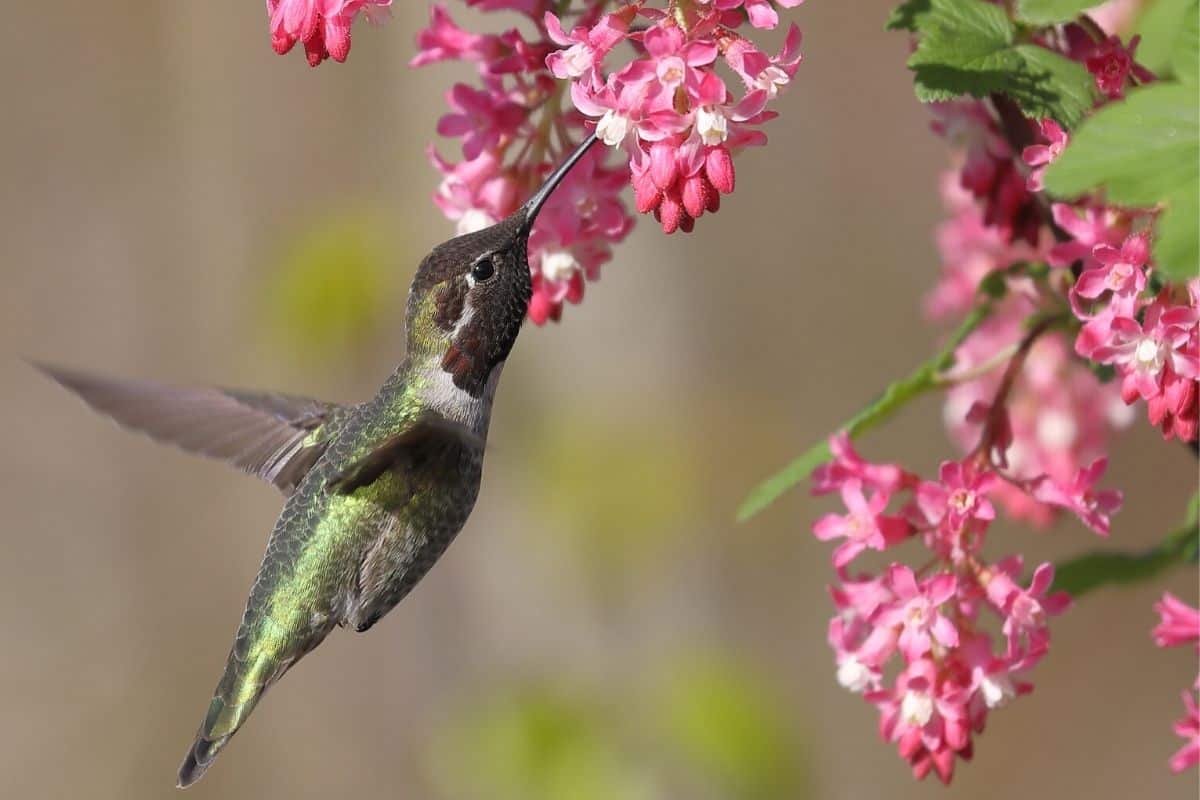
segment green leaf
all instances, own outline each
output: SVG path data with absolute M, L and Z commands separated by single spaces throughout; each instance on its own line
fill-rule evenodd
M 1195 276 L 1200 259 L 1200 243 L 1197 229 L 1200 218 L 1200 185 L 1194 183 L 1189 187 L 1182 187 L 1165 198 L 1166 209 L 1157 222 L 1155 238 L 1152 245 L 1157 266 L 1162 272 L 1175 279 L 1186 279 Z
M 1026 115 L 1036 118 L 1052 118 L 1068 128 L 1074 128 L 1093 107 L 1095 96 L 1095 82 L 1084 66 L 1038 45 L 1022 44 L 1013 49 L 1022 61 L 1020 67 L 1009 75 L 1002 90 L 1012 98 Z
M 1020 66 L 1012 51 L 1014 30 L 1003 9 L 978 1 L 930 0 L 929 11 L 914 18 L 919 39 L 917 48 L 907 63 L 916 72 L 916 94 L 923 102 L 942 101 L 964 94 L 982 97 L 1003 87 L 1005 73 Z
M 1138 62 L 1161 77 L 1167 77 L 1172 72 L 1171 64 L 1177 41 L 1188 23 L 1187 14 L 1194 21 L 1197 14 L 1197 0 L 1156 0 L 1146 7 L 1137 19 L 1136 32 L 1140 39 L 1136 54 Z
M 952 334 L 940 352 L 916 368 L 906 377 L 890 384 L 880 396 L 837 429 L 845 431 L 853 439 L 887 419 L 913 399 L 939 386 L 939 375 L 953 365 L 953 355 L 959 344 L 990 316 L 994 307 L 991 301 L 986 301 L 975 308 Z M 781 470 L 752 489 L 739 507 L 736 516 L 737 522 L 743 522 L 759 513 L 792 488 L 808 478 L 814 469 L 832 456 L 826 440 L 812 446 Z
M 927 8 L 904 5 L 893 14 L 894 27 L 911 27 L 919 35 L 918 47 L 907 63 L 915 74 L 915 93 L 922 102 L 945 101 L 964 94 L 980 98 L 999 92 L 1009 95 L 1027 116 L 1053 119 L 1072 128 L 1092 106 L 1094 91 L 1092 78 L 1082 66 L 1044 48 L 1030 44 L 1014 44 L 1015 29 L 1001 7 L 976 0 L 927 0 Z
M 1200 497 L 1199 493 L 1192 497 L 1185 523 L 1165 538 L 1161 543 L 1146 551 L 1135 553 L 1113 552 L 1101 552 L 1086 554 L 1058 565 L 1055 571 L 1054 588 L 1078 597 L 1104 585 L 1116 584 L 1123 585 L 1144 581 L 1161 573 L 1172 566 L 1195 561 L 1200 547 L 1200 528 L 1197 523 L 1197 504 Z
M 1200 78 L 1200 1 L 1193 0 L 1186 9 L 1182 24 L 1170 56 L 1170 71 L 1174 77 L 1182 83 L 1195 85 Z
M 1183 278 L 1193 275 L 1200 260 L 1200 243 L 1196 223 L 1197 194 L 1200 190 L 1200 105 L 1195 86 L 1161 83 L 1132 91 L 1125 101 L 1104 106 L 1075 132 L 1065 152 L 1046 170 L 1045 183 L 1050 193 L 1070 198 L 1104 186 L 1109 201 L 1117 205 L 1152 206 L 1163 202 L 1167 209 L 1153 248 L 1158 268 L 1170 277 Z
M 892 10 L 884 30 L 902 30 L 917 31 L 917 17 L 928 12 L 930 7 L 930 0 L 908 0 Z
M 1043 26 L 1073 20 L 1080 16 L 1086 9 L 1099 5 L 1102 0 L 1018 0 L 1017 7 L 1017 15 L 1019 19 L 1032 25 Z

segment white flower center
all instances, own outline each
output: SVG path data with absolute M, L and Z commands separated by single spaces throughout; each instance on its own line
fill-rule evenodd
M 1109 289 L 1115 291 L 1125 284 L 1133 276 L 1133 269 L 1132 265 L 1122 263 L 1118 263 L 1113 265 L 1107 277 L 1107 284 Z
M 677 56 L 673 56 L 660 60 L 657 66 L 656 73 L 661 83 L 668 86 L 674 86 L 679 84 L 684 80 L 685 72 L 685 66 L 683 60 Z
M 781 88 L 791 81 L 784 70 L 777 66 L 772 65 L 764 69 L 754 81 L 755 87 L 766 91 L 768 96 L 772 98 L 776 96 Z
M 543 253 L 541 259 L 541 271 L 545 279 L 556 282 L 564 282 L 570 279 L 574 273 L 581 269 L 581 265 L 571 252 L 564 250 L 548 250 Z
M 713 106 L 702 106 L 697 110 L 696 123 L 696 130 L 703 143 L 711 146 L 723 143 L 728 135 L 728 119 L 720 108 Z
M 1145 337 L 1140 340 L 1135 348 L 1134 359 L 1138 368 L 1147 372 L 1156 373 L 1162 369 L 1163 361 L 1160 343 L 1149 337 Z
M 489 213 L 481 209 L 475 208 L 471 208 L 466 210 L 458 220 L 456 228 L 458 234 L 461 235 L 478 231 L 493 225 L 496 221 Z
M 989 709 L 1001 707 L 1016 696 L 1015 688 L 1007 675 L 999 674 L 989 674 L 984 676 L 980 683 L 980 691 L 985 703 Z
M 976 497 L 974 492 L 970 490 L 960 488 L 955 490 L 950 496 L 948 505 L 959 514 L 963 514 L 967 512 L 974 506 Z
M 837 682 L 844 688 L 856 693 L 860 693 L 870 685 L 872 678 L 871 670 L 855 657 L 851 655 L 842 661 L 837 667 Z
M 596 132 L 603 142 L 610 146 L 618 146 L 623 142 L 630 132 L 631 122 L 629 118 L 609 108 L 597 124 Z
M 922 727 L 928 723 L 932 717 L 934 709 L 933 699 L 927 692 L 915 692 L 910 690 L 905 693 L 901 703 L 901 715 L 904 722 L 913 727 Z
M 594 59 L 592 50 L 583 43 L 577 43 L 563 52 L 563 62 L 568 76 L 575 78 L 582 76 L 593 66 Z

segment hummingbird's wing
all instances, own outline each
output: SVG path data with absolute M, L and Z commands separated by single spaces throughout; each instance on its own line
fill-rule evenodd
M 290 494 L 324 451 L 330 438 L 327 423 L 345 407 L 301 397 L 208 387 L 176 387 L 149 381 L 116 379 L 35 363 L 34 367 L 81 398 L 86 404 L 128 429 L 148 435 L 153 440 L 176 446 L 185 451 L 222 460 L 274 484 L 286 494 Z
M 483 438 L 466 426 L 430 409 L 425 409 L 400 431 L 384 439 L 369 450 L 340 469 L 326 483 L 332 491 L 342 494 L 349 494 L 362 487 L 371 484 L 386 470 L 399 463 L 406 455 L 427 447 L 436 447 L 449 443 L 456 443 L 482 450 L 484 443 Z

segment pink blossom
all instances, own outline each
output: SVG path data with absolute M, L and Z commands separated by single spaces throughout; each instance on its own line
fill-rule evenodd
M 266 0 L 273 47 L 278 54 L 286 54 L 298 41 L 303 43 L 309 64 L 315 67 L 328 57 L 342 63 L 348 55 L 351 44 L 351 27 L 360 11 L 373 21 L 382 21 L 392 0 Z
M 909 475 L 896 464 L 875 464 L 867 462 L 855 450 L 848 434 L 843 431 L 830 437 L 829 446 L 833 457 L 831 461 L 817 467 L 813 472 L 811 478 L 813 482 L 812 493 L 818 495 L 838 490 L 850 479 L 859 480 L 864 487 L 887 493 L 895 492 L 904 485 L 915 481 L 915 477 Z
M 1114 210 L 1090 205 L 1082 209 L 1082 218 L 1079 214 L 1080 209 L 1064 203 L 1054 203 L 1052 207 L 1052 216 L 1057 226 L 1071 236 L 1071 240 L 1055 244 L 1051 249 L 1047 260 L 1051 266 L 1068 267 L 1081 260 L 1084 270 L 1094 268 L 1099 264 L 1092 255 L 1098 246 L 1118 247 L 1125 237 L 1128 225 L 1119 213 Z
M 1107 457 L 1101 457 L 1079 471 L 1073 481 L 1068 484 L 1061 484 L 1044 475 L 1034 481 L 1032 495 L 1042 502 L 1063 508 L 1076 514 L 1082 522 L 1100 535 L 1107 536 L 1109 532 L 1111 514 L 1119 510 L 1122 504 L 1122 493 L 1116 490 L 1093 490 L 1094 484 L 1101 478 L 1107 467 Z
M 1122 98 L 1124 86 L 1135 66 L 1133 55 L 1140 38 L 1135 36 L 1126 48 L 1117 36 L 1111 36 L 1097 47 L 1085 60 L 1085 65 L 1094 78 L 1097 88 L 1110 99 Z
M 1160 647 L 1171 647 L 1194 644 L 1200 649 L 1200 609 L 1193 608 L 1167 591 L 1154 607 L 1160 618 L 1160 622 L 1152 631 L 1155 644 Z
M 499 36 L 473 34 L 457 25 L 441 3 L 435 3 L 430 6 L 430 25 L 417 33 L 417 55 L 409 62 L 410 66 L 417 67 L 445 60 L 462 60 L 480 63 L 487 63 L 500 59 L 505 49 Z
M 1036 567 L 1029 589 L 1022 589 L 1016 581 L 1023 564 L 1021 557 L 1011 557 L 995 564 L 985 586 L 986 598 L 1004 617 L 1002 629 L 1008 641 L 1008 658 L 1014 661 L 1013 669 L 1025 669 L 1037 662 L 1048 649 L 1049 636 L 1047 628 L 1048 617 L 1060 614 L 1069 607 L 1071 600 L 1065 592 L 1049 593 L 1054 573 L 1052 564 L 1044 563 Z
M 877 615 L 876 624 L 901 627 L 898 645 L 907 660 L 911 662 L 929 653 L 934 641 L 943 647 L 952 648 L 958 644 L 958 629 L 938 608 L 955 596 L 957 582 L 952 574 L 940 573 L 919 585 L 912 570 L 903 565 L 893 564 L 887 571 L 886 582 L 896 599 L 892 605 Z
M 1041 191 L 1043 187 L 1043 174 L 1047 166 L 1057 159 L 1066 147 L 1069 138 L 1066 132 L 1052 119 L 1044 119 L 1039 122 L 1040 130 L 1042 137 L 1047 140 L 1047 144 L 1039 144 L 1026 147 L 1022 153 L 1022 158 L 1026 164 L 1033 168 L 1027 179 L 1027 188 L 1031 191 Z
M 996 483 L 994 474 L 980 471 L 968 464 L 956 461 L 941 463 L 938 482 L 925 481 L 921 483 L 917 491 L 917 503 L 926 520 L 933 525 L 943 524 L 953 533 L 962 532 L 974 519 L 986 523 L 995 518 L 995 511 L 985 494 Z
M 1192 345 L 1198 318 L 1197 308 L 1172 305 L 1165 293 L 1147 307 L 1141 324 L 1131 316 L 1117 316 L 1111 320 L 1109 340 L 1092 350 L 1091 356 L 1096 362 L 1115 365 L 1122 374 L 1122 395 L 1128 404 L 1138 397 L 1149 401 L 1163 393 L 1169 379 L 1195 380 L 1200 374 L 1200 359 Z
M 1149 245 L 1144 234 L 1133 234 L 1126 239 L 1119 250 L 1109 245 L 1097 244 L 1093 251 L 1093 256 L 1100 266 L 1084 271 L 1077 281 L 1073 291 L 1084 298 L 1095 299 L 1107 291 L 1119 294 L 1139 294 L 1147 284 L 1144 266 L 1149 258 Z
M 936 663 L 927 659 L 920 659 L 910 664 L 898 677 L 894 691 L 868 693 L 867 698 L 880 707 L 880 732 L 884 739 L 896 743 L 900 756 L 910 762 L 914 776 L 920 779 L 933 770 L 944 784 L 951 780 L 956 756 L 969 758 L 971 753 L 970 717 L 967 705 L 968 693 L 964 686 L 950 678 L 941 676 Z
M 494 84 L 481 91 L 461 83 L 454 86 L 445 99 L 454 112 L 442 116 L 437 125 L 438 133 L 444 136 L 463 138 L 462 153 L 468 159 L 474 159 L 486 150 L 494 149 L 502 138 L 513 136 L 526 119 L 527 111 L 503 95 Z
M 882 514 L 890 499 L 888 492 L 877 489 L 868 501 L 864 495 L 862 484 L 856 480 L 848 480 L 841 486 L 841 497 L 849 513 L 845 515 L 827 514 L 813 525 L 813 532 L 817 539 L 824 541 L 841 538 L 847 540 L 834 551 L 833 563 L 836 568 L 842 568 L 866 549 L 883 550 L 904 538 L 908 532 L 908 525 L 903 519 Z
M 551 53 L 545 61 L 554 76 L 561 79 L 596 75 L 606 55 L 612 48 L 625 39 L 632 16 L 633 7 L 628 5 L 626 13 L 604 15 L 595 26 L 579 25 L 568 33 L 563 28 L 559 17 L 549 12 L 545 13 L 544 22 L 549 38 L 557 45 L 568 48 Z
M 1185 740 L 1185 744 L 1171 757 L 1169 765 L 1172 770 L 1177 773 L 1200 764 L 1200 708 L 1197 704 L 1195 693 L 1191 691 L 1186 691 L 1182 694 L 1185 708 L 1185 716 L 1174 724 L 1174 732 Z

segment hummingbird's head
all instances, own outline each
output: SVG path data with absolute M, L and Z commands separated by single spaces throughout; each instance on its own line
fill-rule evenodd
M 532 293 L 527 247 L 532 226 L 546 199 L 597 138 L 592 134 L 563 162 L 523 206 L 501 222 L 481 230 L 459 236 L 435 247 L 421 263 L 410 289 L 407 312 L 408 346 L 410 354 L 424 354 L 440 357 L 440 368 L 450 374 L 455 385 L 473 395 L 480 396 L 494 368 L 507 358 L 524 320 Z

